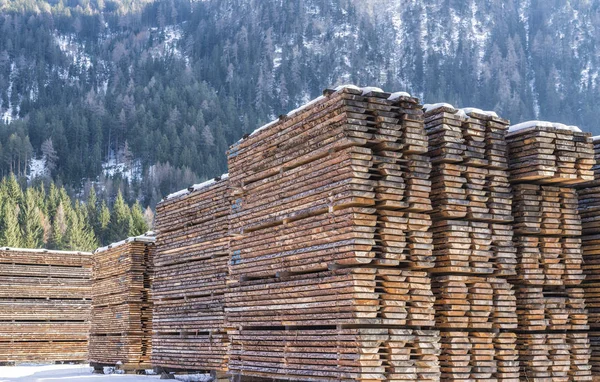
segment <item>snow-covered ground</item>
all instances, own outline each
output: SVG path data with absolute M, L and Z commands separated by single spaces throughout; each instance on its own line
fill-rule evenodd
M 109 382 L 154 382 L 160 380 L 159 375 L 149 375 L 147 376 L 141 375 L 108 374 L 104 375 L 92 374 L 92 368 L 87 365 L 80 364 L 78 365 L 33 365 L 11 366 L 4 366 L 0 367 L 0 382 Z M 205 382 L 210 380 L 210 375 L 183 375 L 181 376 L 176 376 L 176 380 L 190 382 Z
M 125 375 L 114 374 L 102 375 L 92 374 L 92 368 L 87 365 L 45 365 L 39 366 L 6 366 L 0 367 L 0 382 L 90 382 L 119 381 L 128 382 L 149 382 L 159 380 L 159 376 Z

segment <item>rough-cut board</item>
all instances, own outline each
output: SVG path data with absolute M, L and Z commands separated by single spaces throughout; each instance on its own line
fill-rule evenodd
M 91 304 L 91 253 L 77 252 L 0 248 L 0 362 L 82 361 L 87 359 L 87 350 L 90 325 L 89 321 Z
M 154 260 L 155 270 L 152 288 L 154 308 L 153 312 L 152 365 L 168 369 L 205 370 L 227 370 L 227 353 L 229 341 L 225 329 L 224 307 L 229 255 L 228 216 L 230 210 L 228 178 L 224 177 L 172 196 L 162 201 L 157 207 L 156 229 L 157 235 L 157 250 Z
M 151 287 L 153 279 L 153 258 L 155 250 L 154 237 L 145 235 L 133 238 L 96 250 L 93 255 L 92 290 L 92 313 L 89 352 L 89 361 L 96 366 L 120 364 L 128 368 L 141 369 L 149 367 L 150 363 L 152 326 L 152 304 Z

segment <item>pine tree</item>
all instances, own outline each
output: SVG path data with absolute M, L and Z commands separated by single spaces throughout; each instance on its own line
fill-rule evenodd
M 62 249 L 64 242 L 64 237 L 66 233 L 67 227 L 67 218 L 65 208 L 61 202 L 56 209 L 56 213 L 52 222 L 52 227 L 50 243 L 52 249 Z
M 133 222 L 130 209 L 125 202 L 120 191 L 119 191 L 115 200 L 110 220 L 111 221 L 110 240 L 114 242 L 127 238 L 132 230 Z
M 17 247 L 22 247 L 21 236 L 18 219 L 18 207 L 10 200 L 5 200 L 2 209 L 2 230 L 0 233 L 0 246 Z
M 144 217 L 144 213 L 140 204 L 137 201 L 131 208 L 132 225 L 131 227 L 130 236 L 138 236 L 143 234 L 149 230 L 149 228 Z
M 22 234 L 21 237 L 21 244 L 26 248 L 39 248 L 43 246 L 44 233 L 42 215 L 37 205 L 36 200 L 37 196 L 35 190 L 30 188 L 26 190 L 19 217 Z
M 100 207 L 98 217 L 98 221 L 99 231 L 98 236 L 102 245 L 106 245 L 109 244 L 109 226 L 111 217 L 110 211 L 105 201 L 103 200 Z
M 67 227 L 64 239 L 64 249 L 73 250 L 78 250 L 91 251 L 97 248 L 97 243 L 92 230 L 88 225 L 86 228 L 85 219 L 85 210 L 80 204 L 75 208 L 70 210 L 67 220 Z

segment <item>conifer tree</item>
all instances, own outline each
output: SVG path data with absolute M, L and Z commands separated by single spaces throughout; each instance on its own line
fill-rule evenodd
M 144 217 L 144 213 L 140 204 L 137 202 L 132 206 L 131 210 L 132 224 L 130 232 L 130 236 L 138 236 L 143 234 L 149 230 L 149 228 Z
M 132 230 L 133 222 L 130 209 L 125 202 L 120 191 L 119 191 L 115 200 L 111 217 L 111 228 L 110 241 L 118 241 L 128 237 Z
M 38 248 L 42 247 L 44 234 L 41 211 L 39 209 L 36 202 L 36 192 L 30 188 L 25 193 L 19 217 L 22 234 L 21 237 L 21 243 L 24 248 Z
M 10 200 L 5 200 L 2 209 L 2 230 L 0 233 L 0 246 L 17 247 L 22 247 L 21 236 L 18 219 L 17 206 Z
M 110 211 L 105 201 L 103 200 L 100 207 L 99 211 L 98 218 L 99 231 L 98 236 L 102 244 L 109 244 L 108 239 L 109 241 L 109 227 L 111 215 Z
M 66 233 L 67 227 L 67 218 L 65 210 L 61 202 L 56 209 L 56 213 L 52 222 L 52 226 L 50 244 L 52 249 L 62 249 L 64 242 L 64 237 Z
M 98 245 L 91 227 L 85 225 L 85 214 L 84 210 L 80 205 L 75 208 L 70 210 L 67 221 L 67 228 L 64 239 L 64 248 L 71 250 L 82 250 L 91 251 L 95 249 Z

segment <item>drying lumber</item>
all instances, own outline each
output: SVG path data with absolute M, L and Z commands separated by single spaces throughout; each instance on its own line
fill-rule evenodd
M 441 331 L 441 348 L 440 365 L 442 373 L 440 378 L 444 381 L 513 381 L 519 379 L 519 366 L 517 346 L 517 336 L 513 333 L 478 331 Z
M 590 351 L 588 333 L 523 333 L 518 335 L 518 345 L 521 370 L 521 379 L 528 381 L 591 381 Z
M 184 332 L 179 333 L 156 333 L 153 338 L 152 347 L 152 365 L 160 367 L 164 369 L 187 370 L 228 370 L 228 360 L 229 338 L 227 334 L 221 331 L 216 331 L 212 332 L 208 331 Z
M 425 268 L 433 265 L 432 248 L 432 236 L 429 230 L 431 220 L 427 214 L 401 211 L 381 211 L 378 217 L 374 208 L 366 208 L 352 207 L 295 220 L 232 238 L 231 243 L 232 256 L 230 266 L 231 277 L 238 278 L 243 276 L 262 277 L 274 276 L 279 272 L 301 272 L 326 270 L 331 264 L 361 266 L 368 264 L 393 265 L 405 264 L 412 265 L 416 268 Z
M 417 100 L 406 95 L 390 94 L 373 88 L 363 89 L 344 87 L 331 91 L 325 91 L 326 95 L 264 127 L 232 146 L 229 152 L 230 179 L 233 197 L 229 231 L 235 236 L 231 244 L 232 256 L 230 267 L 232 277 L 271 277 L 280 272 L 309 272 L 324 271 L 331 265 L 351 266 L 376 265 L 395 266 L 401 264 L 415 268 L 433 267 L 429 215 L 424 213 L 431 209 L 429 174 L 432 168 L 426 155 L 427 141 L 423 126 L 422 110 Z
M 316 321 L 321 325 L 390 325 L 418 327 L 434 326 L 434 298 L 429 277 L 425 272 L 392 268 L 352 268 L 340 269 L 332 271 L 285 276 L 277 278 L 243 281 L 229 285 L 226 300 L 226 311 L 228 323 L 236 326 L 247 327 L 270 326 L 293 326 L 314 325 Z
M 517 269 L 517 276 L 513 279 L 517 283 L 531 285 L 579 285 L 585 278 L 582 267 L 583 259 L 581 245 L 581 238 L 576 237 L 536 236 L 515 236 L 518 262 Z
M 438 219 L 452 219 L 465 218 L 469 220 L 503 223 L 512 222 L 510 185 L 508 179 L 506 156 L 507 147 L 504 139 L 508 126 L 508 122 L 494 114 L 472 109 L 458 110 L 447 104 L 426 105 L 425 126 L 429 141 L 429 155 L 435 166 L 431 176 L 432 188 L 433 218 Z
M 89 359 L 92 365 L 123 365 L 137 369 L 142 369 L 149 366 L 151 347 L 152 323 L 152 306 L 151 287 L 153 275 L 154 236 L 141 235 L 96 250 L 93 255 L 92 289 L 92 313 L 89 348 Z
M 429 143 L 429 156 L 434 164 L 445 163 L 460 163 L 476 167 L 506 170 L 507 164 L 506 155 L 507 149 L 505 138 L 509 122 L 499 117 L 495 113 L 487 112 L 473 108 L 457 109 L 448 104 L 435 104 L 433 105 L 425 105 L 425 126 Z
M 590 187 L 580 188 L 578 191 L 579 209 L 579 213 L 581 220 L 583 235 L 591 235 L 600 233 L 600 186 Z
M 592 168 L 595 163 L 594 153 L 591 134 L 581 132 L 563 125 L 537 121 L 531 121 L 510 127 L 507 137 L 509 152 L 510 182 L 519 183 L 523 182 L 548 183 L 566 185 L 573 185 L 594 180 L 594 172 Z
M 86 359 L 90 325 L 91 275 L 91 254 L 82 252 L 0 248 L 0 362 L 82 361 Z
M 521 235 L 568 236 L 580 236 L 582 232 L 582 223 L 578 211 L 578 198 L 576 190 L 571 188 L 539 185 L 524 183 L 513 185 L 514 197 L 513 201 L 514 229 L 515 234 Z
M 591 353 L 590 363 L 593 373 L 600 373 L 600 161 L 600 137 L 593 137 L 594 150 L 596 162 L 593 167 L 595 180 L 578 185 L 579 211 L 582 222 L 582 233 L 583 270 L 585 278 L 581 285 L 584 291 L 590 329 L 589 334 Z
M 431 176 L 432 186 L 431 196 L 434 210 L 433 215 L 435 219 L 453 219 L 464 218 L 475 221 L 482 221 L 504 223 L 510 223 L 513 219 L 511 213 L 511 194 L 507 171 L 490 169 L 454 163 L 442 163 L 435 166 Z
M 430 271 L 436 273 L 449 273 L 494 274 L 499 276 L 515 275 L 516 257 L 516 250 L 512 242 L 513 232 L 510 225 L 481 222 L 476 222 L 465 220 L 441 220 L 433 223 L 432 230 L 434 238 L 433 242 L 434 246 L 435 267 Z
M 191 187 L 169 196 L 157 205 L 156 229 L 157 233 L 156 243 L 157 249 L 154 259 L 152 338 L 152 365 L 163 368 L 193 370 L 227 370 L 227 357 L 228 339 L 225 329 L 225 317 L 224 308 L 229 256 L 229 217 L 230 205 L 228 176 L 224 176 Z
M 239 330 L 231 333 L 232 343 L 230 363 L 230 373 L 263 378 L 285 379 L 311 381 L 337 381 L 376 380 L 399 381 L 406 380 L 439 381 L 439 332 L 430 330 L 393 329 L 377 328 L 347 328 L 315 329 L 309 327 L 288 329 L 274 328 L 270 330 Z
M 451 275 L 433 277 L 433 290 L 436 297 L 435 305 L 436 321 L 436 328 L 445 329 L 470 329 L 479 330 L 502 329 L 508 330 L 517 328 L 516 299 L 515 294 L 507 280 L 493 277 L 486 277 Z
M 530 331 L 585 331 L 589 329 L 588 322 L 588 316 L 584 296 L 584 291 L 582 288 L 564 287 L 548 287 L 524 285 L 515 286 L 517 299 L 517 312 L 519 320 L 519 331 L 523 332 Z
M 248 192 L 247 186 L 274 175 L 294 169 L 300 165 L 314 161 L 332 151 L 336 151 L 353 146 L 362 147 L 376 147 L 378 151 L 386 151 L 410 154 L 423 154 L 427 152 L 427 144 L 422 127 L 422 112 L 417 100 L 407 95 L 391 95 L 378 89 L 370 88 L 361 89 L 349 87 L 343 87 L 338 89 L 325 91 L 325 95 L 267 125 L 260 128 L 231 147 L 228 153 L 231 184 L 234 189 L 241 187 L 240 191 Z

